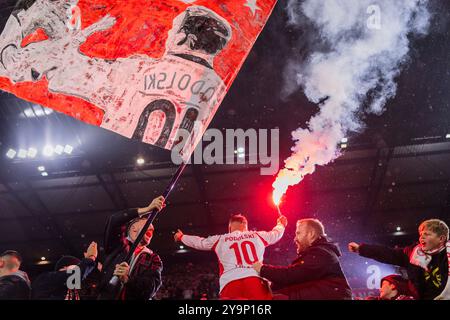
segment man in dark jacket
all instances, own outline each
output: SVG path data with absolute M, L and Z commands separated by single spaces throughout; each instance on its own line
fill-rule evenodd
M 30 282 L 26 273 L 19 270 L 22 262 L 21 255 L 17 251 L 9 250 L 4 252 L 0 256 L 0 300 L 26 300 L 30 298 Z
M 130 266 L 125 260 L 132 244 L 136 239 L 146 221 L 146 215 L 154 209 L 161 210 L 164 206 L 164 197 L 155 198 L 146 208 L 130 209 L 124 212 L 119 212 L 111 216 L 108 221 L 106 226 L 104 244 L 105 254 L 107 255 L 103 265 L 101 279 L 99 287 L 99 299 L 142 300 L 147 300 L 152 299 L 162 284 L 161 278 L 162 264 L 161 258 L 147 247 L 152 239 L 154 229 L 153 225 L 150 225 L 144 237 L 134 252 Z M 116 292 L 116 286 L 111 286 L 110 281 L 113 276 L 117 276 L 120 280 L 119 287 L 119 292 Z
M 96 265 L 97 251 L 97 244 L 92 241 L 84 255 L 84 259 L 81 260 L 72 256 L 63 256 L 56 263 L 54 271 L 43 273 L 32 283 L 32 300 L 80 300 L 81 282 L 92 272 Z M 78 279 L 73 279 L 76 281 L 70 281 L 73 276 L 80 278 Z M 79 287 L 76 287 L 77 283 Z
M 260 276 L 267 279 L 272 282 L 272 289 L 277 293 L 286 296 L 291 300 L 350 300 L 352 297 L 351 290 L 340 265 L 339 258 L 341 254 L 337 245 L 329 241 L 325 235 L 324 228 L 321 222 L 315 219 L 302 219 L 297 222 L 296 235 L 294 239 L 297 246 L 297 252 L 298 256 L 291 265 L 284 267 L 265 265 L 260 262 L 255 263 L 253 266 L 256 271 L 260 273 Z
M 430 300 L 435 299 L 450 300 L 450 283 L 448 280 L 450 253 L 449 230 L 448 226 L 443 221 L 436 219 L 423 221 L 419 227 L 419 244 L 397 249 L 377 245 L 359 244 L 352 242 L 348 245 L 350 251 L 357 253 L 364 257 L 371 258 L 383 263 L 397 265 L 406 268 L 408 274 L 410 290 L 414 293 L 414 297 L 419 299 Z

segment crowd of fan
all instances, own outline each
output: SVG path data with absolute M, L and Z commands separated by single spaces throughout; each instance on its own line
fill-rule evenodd
M 198 264 L 189 262 L 184 264 L 178 264 L 172 265 L 164 269 L 163 276 L 163 284 L 154 299 L 161 300 L 175 299 L 180 300 L 197 300 L 204 299 L 211 300 L 218 299 L 219 288 L 218 284 L 219 282 L 217 268 L 217 263 L 214 262 Z
M 414 245 L 401 249 L 393 249 L 383 246 L 352 243 L 348 244 L 349 252 L 358 253 L 360 256 L 403 267 L 404 275 L 389 275 L 381 279 L 379 295 L 369 297 L 363 292 L 353 292 L 353 299 L 360 300 L 390 300 L 435 299 L 450 300 L 450 285 L 447 277 L 450 255 L 449 228 L 442 220 L 432 219 L 423 222 L 419 228 L 419 245 Z M 30 282 L 26 273 L 20 270 L 22 259 L 19 253 L 11 250 L 5 252 L 0 255 L 0 300 L 10 298 L 12 294 L 18 297 L 41 299 L 64 299 L 68 300 L 89 299 L 97 299 L 96 286 L 101 275 L 101 265 L 96 261 L 97 253 L 96 243 L 92 242 L 82 260 L 67 256 L 60 259 L 56 265 L 54 271 L 44 274 Z M 195 259 L 182 262 L 171 261 L 165 265 L 162 275 L 162 284 L 153 299 L 160 300 L 213 300 L 219 298 L 219 279 L 218 265 L 216 261 L 205 259 Z M 84 279 L 82 290 L 67 290 L 62 280 L 67 278 L 67 270 L 76 265 L 83 270 L 91 268 L 90 276 Z M 265 261 L 278 264 L 285 264 L 287 257 L 292 256 L 286 239 L 268 252 Z M 55 286 L 61 286 L 60 292 L 54 292 L 55 296 L 46 295 L 47 291 Z M 346 281 L 351 280 L 356 275 L 348 274 Z M 36 292 L 44 293 L 43 297 L 36 296 Z M 8 295 L 3 294 L 8 291 Z

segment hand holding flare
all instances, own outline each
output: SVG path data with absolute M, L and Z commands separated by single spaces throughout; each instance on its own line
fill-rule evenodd
M 275 192 L 277 191 L 275 190 L 274 189 L 272 197 L 273 199 L 274 204 L 276 205 L 279 216 L 281 216 L 283 215 L 279 207 L 281 201 L 282 193 L 281 195 Z

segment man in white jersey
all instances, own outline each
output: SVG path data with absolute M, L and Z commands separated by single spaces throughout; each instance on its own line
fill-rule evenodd
M 221 235 L 216 235 L 205 238 L 189 235 L 184 235 L 180 229 L 174 236 L 175 241 L 180 241 L 187 246 L 191 247 L 198 250 L 214 250 L 219 260 L 220 286 L 220 299 L 237 299 L 270 300 L 272 297 L 267 281 L 259 276 L 257 272 L 252 268 L 252 264 L 259 260 L 263 260 L 264 253 L 266 247 L 275 243 L 280 240 L 284 233 L 285 228 L 287 224 L 287 218 L 284 216 L 280 216 L 277 221 L 277 225 L 269 232 L 263 231 L 248 231 L 248 223 L 246 217 L 240 214 L 232 216 L 229 221 L 229 233 Z

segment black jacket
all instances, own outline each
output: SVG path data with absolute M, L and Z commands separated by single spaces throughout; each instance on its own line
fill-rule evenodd
M 0 300 L 26 300 L 30 299 L 30 286 L 27 280 L 20 276 L 16 274 L 9 275 L 0 277 Z
M 380 262 L 399 266 L 405 268 L 408 274 L 408 278 L 410 279 L 409 288 L 413 293 L 415 298 L 427 300 L 432 300 L 443 290 L 447 282 L 448 276 L 448 261 L 445 250 L 435 256 L 434 258 L 436 266 L 440 275 L 440 283 L 436 289 L 432 289 L 432 286 L 429 281 L 433 281 L 432 277 L 436 275 L 431 275 L 431 277 L 421 268 L 410 263 L 410 256 L 413 250 L 416 245 L 409 246 L 404 248 L 394 249 L 388 247 L 376 245 L 361 244 L 359 248 L 359 254 L 364 257 L 374 259 Z
M 133 219 L 138 217 L 137 209 L 130 209 L 123 212 L 119 212 L 110 216 L 106 225 L 104 244 L 106 258 L 103 265 L 102 274 L 102 279 L 99 286 L 100 294 L 100 299 L 114 299 L 111 295 L 111 288 L 108 284 L 114 273 L 115 265 L 124 262 L 131 244 L 126 238 L 125 232 L 127 223 Z M 125 285 L 119 299 L 128 300 L 147 300 L 152 299 L 162 284 L 161 275 L 163 267 L 160 257 L 151 251 L 149 253 L 145 252 L 140 255 L 129 277 L 129 281 Z
M 44 273 L 34 280 L 32 284 L 32 300 L 65 300 L 67 292 L 68 292 L 67 281 L 74 273 L 68 273 L 65 271 L 54 271 Z M 88 259 L 84 258 L 78 265 L 80 272 L 81 280 L 88 276 L 91 271 L 95 268 L 96 264 L 92 259 Z
M 291 300 L 350 300 L 352 297 L 351 290 L 340 265 L 339 258 L 341 255 L 340 251 L 336 244 L 330 242 L 325 238 L 320 238 L 313 243 L 310 247 L 300 254 L 297 259 L 292 262 L 292 264 L 286 267 L 280 267 L 267 265 L 263 265 L 260 275 L 272 282 L 272 289 L 278 293 L 286 296 Z

